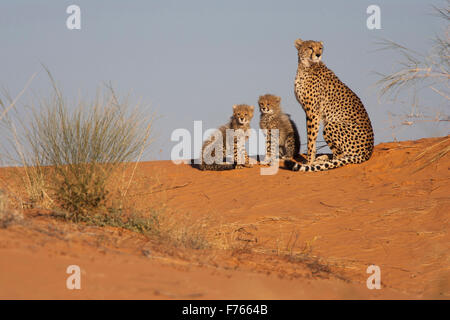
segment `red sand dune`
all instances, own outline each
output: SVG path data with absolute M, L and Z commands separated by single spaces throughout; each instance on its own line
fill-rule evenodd
M 112 227 L 97 227 L 64 222 L 50 217 L 46 212 L 35 209 L 25 211 L 25 220 L 0 231 L 0 298 L 111 299 L 274 299 L 369 298 L 382 299 L 450 298 L 449 225 L 450 201 L 449 153 L 430 163 L 439 152 L 450 145 L 448 137 L 396 143 L 384 143 L 376 146 L 373 157 L 366 163 L 348 166 L 326 172 L 298 173 L 281 169 L 275 176 L 261 176 L 259 167 L 225 172 L 202 172 L 184 164 L 178 166 L 168 161 L 140 163 L 128 196 L 136 209 L 143 211 L 155 208 L 169 215 L 175 229 L 199 242 L 201 249 L 149 239 L 140 234 Z M 81 290 L 66 290 L 66 267 L 72 264 L 79 265 L 82 271 Z M 381 290 L 369 290 L 366 285 L 368 266 L 374 264 L 381 268 Z

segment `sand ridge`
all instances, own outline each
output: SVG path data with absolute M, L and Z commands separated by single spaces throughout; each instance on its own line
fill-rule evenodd
M 160 243 L 133 232 L 109 227 L 102 228 L 64 222 L 50 217 L 46 212 L 38 209 L 26 210 L 24 222 L 0 230 L 0 298 L 38 298 L 217 299 L 389 298 L 450 298 L 449 227 L 450 199 L 449 174 L 450 158 L 448 154 L 425 166 L 437 152 L 433 146 L 440 142 L 448 146 L 448 137 L 378 144 L 371 159 L 367 162 L 324 172 L 298 173 L 280 169 L 275 176 L 262 176 L 257 168 L 218 172 L 203 172 L 184 164 L 176 165 L 169 161 L 144 162 L 139 164 L 129 197 L 138 210 L 145 210 L 153 206 L 162 206 L 177 221 L 187 224 L 186 231 L 197 231 L 208 245 L 205 249 L 194 249 Z M 66 267 L 70 264 L 79 264 L 82 271 L 82 290 L 65 289 Z M 367 268 L 371 263 L 381 268 L 382 290 L 368 290 L 366 286 Z

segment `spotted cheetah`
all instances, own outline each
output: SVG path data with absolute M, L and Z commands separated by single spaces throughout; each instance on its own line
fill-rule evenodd
M 259 97 L 258 103 L 261 113 L 260 124 L 260 128 L 267 130 L 266 143 L 266 158 L 270 159 L 275 153 L 272 144 L 272 130 L 277 128 L 279 137 L 279 157 L 282 159 L 291 159 L 299 153 L 300 147 L 300 141 L 297 127 L 288 114 L 283 113 L 280 104 L 282 98 L 271 94 L 267 94 Z
M 298 101 L 302 106 L 306 114 L 307 132 L 307 164 L 301 164 L 291 161 L 285 162 L 286 167 L 294 171 L 321 171 L 339 167 L 351 163 L 361 163 L 369 159 L 372 155 L 374 143 L 374 135 L 369 117 L 362 103 L 356 94 L 350 89 L 321 61 L 323 50 L 323 42 L 297 39 L 295 45 L 298 51 L 298 67 L 295 82 L 295 94 Z M 332 160 L 323 160 L 316 159 L 316 141 L 321 120 L 323 124 L 323 136 L 332 152 Z
M 250 122 L 253 116 L 254 110 L 254 106 L 241 104 L 233 106 L 233 114 L 228 123 L 222 126 L 204 142 L 202 149 L 202 163 L 197 167 L 201 170 L 212 170 L 217 171 L 237 169 L 248 167 L 252 167 L 249 160 L 249 157 L 245 149 L 245 143 L 238 143 L 241 138 L 243 142 L 248 139 L 250 132 Z M 222 162 L 226 157 L 226 151 L 229 144 L 227 141 L 227 132 L 235 135 L 232 137 L 234 154 L 233 155 L 234 163 L 217 163 L 216 156 L 216 152 L 222 155 Z M 243 161 L 241 161 L 240 157 L 244 157 Z M 208 162 L 204 160 L 208 158 Z

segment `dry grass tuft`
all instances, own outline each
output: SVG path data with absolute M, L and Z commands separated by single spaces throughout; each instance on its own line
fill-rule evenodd
M 185 213 L 181 214 L 167 211 L 160 215 L 160 227 L 159 240 L 162 242 L 178 248 L 184 248 L 197 250 L 201 250 L 211 248 L 212 244 L 209 238 L 208 234 L 213 224 L 211 220 L 206 217 L 200 218 L 195 218 L 191 215 Z
M 0 105 L 4 111 L 1 123 L 5 132 L 9 134 L 6 138 L 9 144 L 3 146 L 2 155 L 8 160 L 10 165 L 18 166 L 17 171 L 26 192 L 27 199 L 23 203 L 33 206 L 63 210 L 67 219 L 77 221 L 98 220 L 96 215 L 110 214 L 114 221 L 114 213 L 121 212 L 121 207 L 111 207 L 111 189 L 107 187 L 110 180 L 118 171 L 125 170 L 134 165 L 133 173 L 139 160 L 152 141 L 150 137 L 153 120 L 153 114 L 145 114 L 139 104 L 132 107 L 127 99 L 120 100 L 111 86 L 107 84 L 103 93 L 98 93 L 91 103 L 81 99 L 75 104 L 69 104 L 62 94 L 51 75 L 47 70 L 54 93 L 48 98 L 33 101 L 30 107 L 19 110 L 16 101 L 6 94 L 9 105 L 0 100 Z M 132 174 L 124 187 L 115 185 L 124 197 L 134 175 Z
M 19 212 L 10 208 L 9 203 L 9 199 L 6 193 L 2 190 L 0 190 L 0 229 L 9 227 L 11 225 L 16 223 L 20 223 L 23 219 L 23 215 Z
M 120 209 L 109 208 L 109 210 L 105 212 L 93 212 L 92 214 L 79 216 L 79 220 L 76 222 L 82 222 L 88 225 L 92 225 L 100 227 L 107 227 L 105 226 L 120 228 L 143 234 L 150 237 L 160 234 L 159 212 L 141 213 L 138 212 L 128 213 Z M 51 215 L 56 218 L 61 218 L 65 220 L 72 220 L 72 217 L 70 213 L 62 211 L 56 211 Z
M 381 39 L 374 43 L 379 46 L 379 50 L 387 50 L 400 55 L 401 59 L 395 66 L 395 70 L 387 74 L 376 72 L 381 78 L 376 84 L 379 88 L 379 97 L 393 95 L 393 102 L 405 103 L 397 99 L 400 93 L 411 90 L 412 96 L 411 111 L 404 115 L 400 115 L 389 112 L 389 120 L 391 129 L 395 128 L 392 123 L 391 116 L 400 117 L 401 122 L 401 126 L 410 126 L 416 123 L 431 122 L 445 123 L 450 121 L 450 116 L 447 111 L 436 110 L 432 113 L 426 114 L 418 110 L 418 94 L 422 89 L 427 88 L 431 90 L 444 100 L 444 104 L 447 105 L 450 98 L 450 23 L 450 0 L 446 0 L 446 8 L 433 7 L 434 14 L 444 21 L 444 30 L 441 35 L 435 35 L 430 51 L 426 53 L 417 52 L 395 41 L 385 39 Z
M 450 136 L 447 137 L 441 141 L 427 148 L 418 155 L 416 157 L 413 161 L 416 161 L 424 157 L 428 154 L 433 153 L 434 155 L 423 164 L 414 171 L 415 172 L 419 171 L 431 164 L 435 162 L 446 155 L 450 152 Z
M 376 43 L 380 48 L 380 50 L 392 50 L 398 52 L 403 58 L 399 64 L 400 69 L 390 74 L 380 74 L 382 78 L 376 83 L 381 87 L 380 94 L 383 95 L 390 93 L 397 93 L 401 90 L 419 83 L 424 84 L 447 100 L 450 100 L 450 96 L 448 92 L 448 83 L 450 79 L 450 25 L 447 24 L 450 20 L 450 1 L 447 0 L 447 8 L 441 8 L 433 7 L 435 14 L 446 22 L 444 34 L 435 36 L 433 45 L 431 51 L 427 54 L 420 53 L 406 47 L 394 41 L 382 39 Z

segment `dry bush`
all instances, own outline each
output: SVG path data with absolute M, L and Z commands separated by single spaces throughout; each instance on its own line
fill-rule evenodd
M 402 56 L 402 60 L 398 64 L 398 68 L 395 72 L 388 74 L 380 74 L 381 78 L 377 83 L 380 87 L 380 95 L 393 94 L 397 95 L 403 90 L 419 85 L 424 87 L 428 87 L 448 101 L 450 98 L 449 88 L 450 72 L 450 26 L 448 23 L 450 20 L 450 0 L 447 0 L 447 8 L 441 8 L 433 7 L 437 16 L 443 19 L 445 24 L 445 30 L 443 35 L 436 35 L 433 41 L 433 45 L 429 53 L 425 54 L 410 49 L 394 41 L 383 39 L 377 42 L 381 50 L 392 50 L 398 53 Z
M 389 74 L 379 74 L 381 78 L 377 83 L 380 88 L 380 96 L 394 95 L 394 101 L 397 101 L 398 95 L 406 91 L 411 90 L 412 94 L 412 109 L 410 113 L 400 116 L 393 113 L 389 113 L 390 129 L 397 127 L 392 124 L 392 116 L 401 117 L 401 126 L 409 126 L 419 122 L 446 122 L 450 121 L 450 115 L 447 111 L 428 114 L 419 110 L 418 101 L 419 91 L 424 88 L 430 89 L 444 100 L 444 104 L 448 106 L 450 99 L 450 6 L 450 0 L 446 0 L 446 8 L 433 7 L 434 12 L 437 17 L 443 20 L 444 24 L 444 29 L 441 35 L 436 35 L 433 40 L 433 44 L 429 53 L 421 53 L 413 50 L 394 41 L 383 39 L 377 42 L 381 50 L 390 50 L 398 53 L 402 57 L 401 61 L 397 64 L 397 70 Z M 449 151 L 447 147 L 441 157 Z
M 154 210 L 145 213 L 117 208 L 110 208 L 105 211 L 94 210 L 88 214 L 79 217 L 80 221 L 90 225 L 101 227 L 105 227 L 107 226 L 125 229 L 142 234 L 149 237 L 160 236 L 160 213 Z M 52 215 L 56 218 L 61 218 L 65 220 L 69 220 L 73 219 L 72 214 L 66 211 L 54 211 Z
M 10 208 L 8 195 L 2 190 L 0 190 L 0 229 L 2 228 L 6 228 L 15 223 L 20 223 L 23 219 L 23 215 L 19 212 Z
M 127 170 L 129 166 L 136 166 L 131 161 L 138 161 L 151 142 L 150 138 L 153 115 L 145 115 L 140 106 L 131 107 L 127 99 L 120 101 L 111 86 L 106 86 L 103 95 L 98 93 L 93 102 L 78 101 L 76 105 L 69 104 L 63 96 L 49 72 L 53 93 L 50 97 L 33 102 L 26 110 L 17 110 L 16 101 L 6 94 L 9 105 L 0 100 L 3 111 L 2 126 L 10 134 L 7 140 L 10 148 L 3 148 L 3 154 L 13 166 L 21 166 L 20 172 L 28 197 L 28 201 L 33 205 L 42 205 L 47 198 L 46 204 L 64 210 L 66 218 L 76 221 L 91 220 L 94 215 L 100 212 L 108 214 L 117 208 L 107 208 L 109 192 L 107 185 L 112 176 L 119 170 Z M 28 118 L 24 118 L 23 113 L 29 114 Z M 127 181 L 128 187 L 131 181 Z M 126 191 L 127 187 L 121 189 Z
M 181 214 L 177 213 L 179 212 L 166 210 L 164 213 L 159 215 L 159 240 L 175 247 L 193 249 L 198 250 L 211 248 L 212 246 L 209 236 L 210 231 L 215 223 L 208 217 L 195 218 L 190 214 L 185 213 Z

